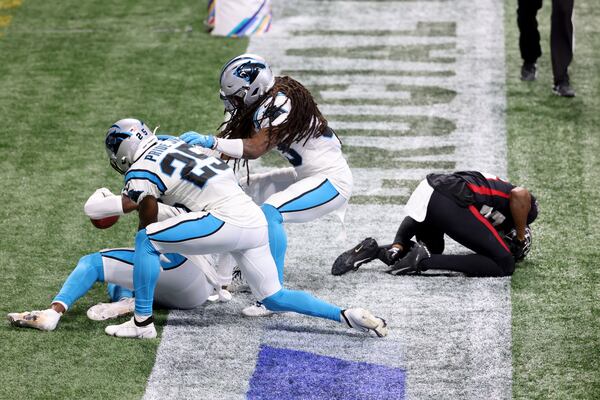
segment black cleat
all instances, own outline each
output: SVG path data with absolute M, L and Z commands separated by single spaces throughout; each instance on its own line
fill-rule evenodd
M 521 68 L 521 80 L 524 81 L 532 81 L 536 80 L 537 74 L 536 64 L 534 63 L 523 63 L 522 67 Z
M 574 89 L 570 86 L 569 82 L 561 82 L 563 83 L 556 84 L 553 88 L 553 93 L 558 96 L 563 97 L 575 97 L 575 93 Z
M 419 264 L 422 260 L 432 257 L 426 246 L 420 243 L 416 243 L 406 255 L 406 256 L 399 260 L 388 270 L 386 272 L 393 275 L 419 275 L 424 269 L 419 266 Z
M 371 238 L 367 238 L 353 248 L 341 254 L 334 262 L 331 271 L 333 275 L 342 275 L 352 270 L 357 270 L 360 266 L 377 258 L 379 251 L 378 245 L 375 239 Z

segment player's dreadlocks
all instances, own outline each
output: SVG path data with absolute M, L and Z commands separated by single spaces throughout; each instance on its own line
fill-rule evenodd
M 271 95 L 272 99 L 262 119 L 270 118 L 280 107 L 274 105 L 277 93 L 282 92 L 290 99 L 293 110 L 282 124 L 268 128 L 269 146 L 276 144 L 286 151 L 293 142 L 306 141 L 311 138 L 321 136 L 327 128 L 327 122 L 321 113 L 309 91 L 297 81 L 289 77 L 276 77 L 274 86 L 251 106 L 238 109 L 228 121 L 222 125 L 223 130 L 219 136 L 225 138 L 238 139 L 249 138 L 253 132 L 253 118 L 256 110 L 263 101 Z

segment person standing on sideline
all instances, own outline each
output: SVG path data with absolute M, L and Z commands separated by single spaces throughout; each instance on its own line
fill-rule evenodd
M 570 84 L 568 69 L 573 57 L 573 26 L 572 19 L 574 4 L 574 0 L 552 0 L 551 31 L 550 39 L 551 55 L 554 82 L 552 91 L 557 95 L 563 97 L 575 97 L 575 92 Z M 536 16 L 538 11 L 542 6 L 542 0 L 518 0 L 517 21 L 520 33 L 519 40 L 519 46 L 523 63 L 521 70 L 521 81 L 532 81 L 536 79 L 537 73 L 536 61 L 541 56 L 540 37 Z

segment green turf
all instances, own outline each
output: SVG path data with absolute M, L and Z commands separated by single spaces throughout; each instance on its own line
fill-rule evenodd
M 371 115 L 328 115 L 328 121 L 361 122 L 366 122 L 370 121 L 379 122 L 385 122 L 405 124 L 408 128 L 405 130 L 381 130 L 369 128 L 362 129 L 348 128 L 336 129 L 336 133 L 341 137 L 352 136 L 380 136 L 385 137 L 408 136 L 446 136 L 453 132 L 456 128 L 455 122 L 441 117 L 425 116 Z
M 119 0 L 83 2 L 73 0 L 54 2 L 25 0 L 17 9 L 2 10 L 1 14 L 14 16 L 0 38 L 0 114 L 1 118 L 0 165 L 2 173 L 0 245 L 0 313 L 46 308 L 68 273 L 82 255 L 107 247 L 132 246 L 136 223 L 134 215 L 122 218 L 114 228 L 103 232 L 93 228 L 82 212 L 83 203 L 96 187 L 105 186 L 118 192 L 123 180 L 109 167 L 103 145 L 104 134 L 112 122 L 124 117 L 139 117 L 153 127 L 160 123 L 162 132 L 179 132 L 187 130 L 215 130 L 222 118 L 218 95 L 218 76 L 221 64 L 232 56 L 245 50 L 248 41 L 211 38 L 204 30 L 205 3 L 193 1 L 147 1 Z M 57 331 L 50 333 L 12 328 L 5 323 L 0 324 L 0 399 L 71 398 L 125 399 L 141 398 L 159 340 L 125 341 L 112 339 L 102 332 L 107 324 L 88 321 L 84 313 L 91 304 L 108 299 L 99 286 L 64 317 Z M 166 316 L 159 312 L 160 326 Z
M 440 87 L 430 86 L 410 86 L 404 85 L 388 84 L 386 87 L 386 92 L 402 92 L 409 93 L 410 97 L 402 100 L 394 99 L 379 98 L 367 99 L 358 97 L 354 98 L 332 99 L 327 100 L 327 104 L 352 105 L 379 105 L 402 106 L 417 106 L 433 104 L 443 104 L 450 103 L 456 95 L 455 91 Z M 350 84 L 333 84 L 331 85 L 311 85 L 311 91 L 316 101 L 320 104 L 324 102 L 321 92 L 336 91 L 344 92 L 350 88 Z
M 161 131 L 214 130 L 221 119 L 217 88 L 218 70 L 223 61 L 246 48 L 246 41 L 215 39 L 202 32 L 203 2 L 161 1 L 46 2 L 25 0 L 18 9 L 1 10 L 14 18 L 0 37 L 0 117 L 0 163 L 4 186 L 0 194 L 2 226 L 0 252 L 0 313 L 45 307 L 80 256 L 105 247 L 131 245 L 136 218 L 122 218 L 116 227 L 108 231 L 95 230 L 81 212 L 83 202 L 96 187 L 105 186 L 118 191 L 121 181 L 107 165 L 102 143 L 104 132 L 114 120 L 128 116 L 142 117 L 151 125 L 161 124 Z M 600 43 L 599 26 L 600 14 L 594 0 L 576 1 L 577 49 L 571 73 L 578 97 L 570 100 L 552 97 L 548 41 L 550 0 L 546 3 L 540 19 L 545 53 L 539 63 L 541 75 L 535 84 L 518 81 L 519 60 L 515 16 L 516 0 L 510 0 L 506 5 L 508 130 L 511 179 L 530 187 L 541 200 L 541 216 L 534 226 L 535 248 L 513 277 L 513 324 L 514 398 L 600 398 L 600 278 L 597 265 L 599 259 L 600 157 Z M 118 341 L 103 335 L 104 324 L 87 321 L 84 311 L 93 303 L 107 299 L 100 288 L 96 288 L 64 317 L 56 333 L 14 329 L 0 323 L 0 399 L 69 398 L 140 398 L 159 341 Z M 373 202 L 366 196 L 355 201 Z M 397 202 L 383 197 L 380 202 Z
M 456 22 L 418 22 L 415 29 L 387 30 L 370 30 L 366 31 L 362 30 L 322 30 L 318 29 L 314 30 L 300 30 L 292 32 L 296 36 L 330 35 L 354 36 L 359 35 L 363 37 L 368 36 L 429 36 L 433 37 L 456 36 Z
M 457 58 L 449 56 L 437 56 L 431 55 L 438 51 L 447 51 L 451 52 L 455 49 L 453 43 L 445 43 L 443 44 L 427 44 L 396 46 L 361 46 L 338 49 L 327 47 L 319 47 L 296 49 L 287 50 L 286 54 L 292 56 L 329 57 L 339 57 L 343 56 L 347 58 L 366 58 L 392 60 L 406 61 L 448 63 L 454 63 Z
M 539 20 L 541 28 L 543 55 L 538 64 L 540 73 L 536 82 L 524 83 L 519 80 L 520 57 L 517 44 L 516 1 L 512 0 L 506 4 L 507 94 L 508 105 L 507 120 L 509 151 L 509 170 L 512 180 L 530 187 L 539 198 L 541 205 L 539 220 L 534 224 L 534 247 L 527 261 L 518 268 L 512 280 L 514 397 L 548 399 L 600 399 L 600 271 L 598 264 L 600 257 L 600 219 L 597 212 L 600 207 L 600 132 L 600 11 L 595 0 L 579 0 L 575 2 L 576 54 L 570 70 L 577 97 L 573 99 L 558 98 L 550 93 L 552 78 L 549 45 L 550 1 L 546 1 Z

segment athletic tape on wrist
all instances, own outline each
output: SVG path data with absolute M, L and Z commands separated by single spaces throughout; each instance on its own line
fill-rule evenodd
M 242 139 L 233 139 L 215 138 L 215 143 L 213 148 L 228 156 L 235 158 L 242 158 L 243 154 L 244 147 Z
M 121 196 L 114 195 L 106 197 L 93 196 L 84 204 L 84 212 L 89 218 L 98 219 L 118 215 L 124 215 Z

